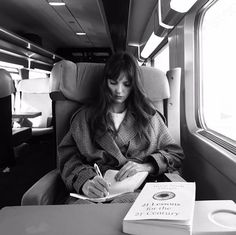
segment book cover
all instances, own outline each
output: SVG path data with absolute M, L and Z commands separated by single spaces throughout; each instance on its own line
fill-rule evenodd
M 110 183 L 109 191 L 109 195 L 105 197 L 97 198 L 90 198 L 84 195 L 74 193 L 70 193 L 71 196 L 81 199 L 85 200 L 89 200 L 95 202 L 103 202 L 111 200 L 118 196 L 129 192 L 133 192 L 137 189 L 139 188 L 146 178 L 148 174 L 148 172 L 139 172 L 134 175 L 130 177 L 128 177 L 121 181 L 116 181 L 115 176 L 118 172 L 118 170 L 107 170 L 104 176 L 104 180 Z
M 146 183 L 144 187 L 135 201 L 126 215 L 123 221 L 123 231 L 127 233 L 134 234 L 153 234 L 154 230 L 158 230 L 158 234 L 171 234 L 172 232 L 175 234 L 191 234 L 192 228 L 192 223 L 194 211 L 195 199 L 195 183 L 183 182 L 161 182 L 159 183 Z

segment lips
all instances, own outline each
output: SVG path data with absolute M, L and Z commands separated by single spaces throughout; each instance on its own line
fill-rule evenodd
M 122 96 L 117 96 L 116 94 L 115 99 L 122 99 L 124 97 Z

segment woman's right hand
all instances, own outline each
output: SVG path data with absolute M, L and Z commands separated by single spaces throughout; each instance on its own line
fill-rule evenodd
M 93 198 L 104 197 L 108 195 L 109 187 L 108 183 L 100 176 L 96 175 L 93 179 L 89 180 L 87 180 L 84 184 L 82 188 L 83 194 L 91 198 Z

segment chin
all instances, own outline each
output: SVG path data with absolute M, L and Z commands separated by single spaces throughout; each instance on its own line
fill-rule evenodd
M 125 100 L 115 100 L 114 103 L 118 104 L 122 104 L 125 103 Z

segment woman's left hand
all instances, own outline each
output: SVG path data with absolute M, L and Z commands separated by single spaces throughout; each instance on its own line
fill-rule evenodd
M 138 163 L 131 161 L 129 161 L 124 165 L 116 175 L 115 178 L 117 181 L 121 181 L 126 178 L 134 175 L 138 172 L 148 171 L 146 172 L 150 173 L 153 173 L 154 171 L 154 166 L 150 163 Z

